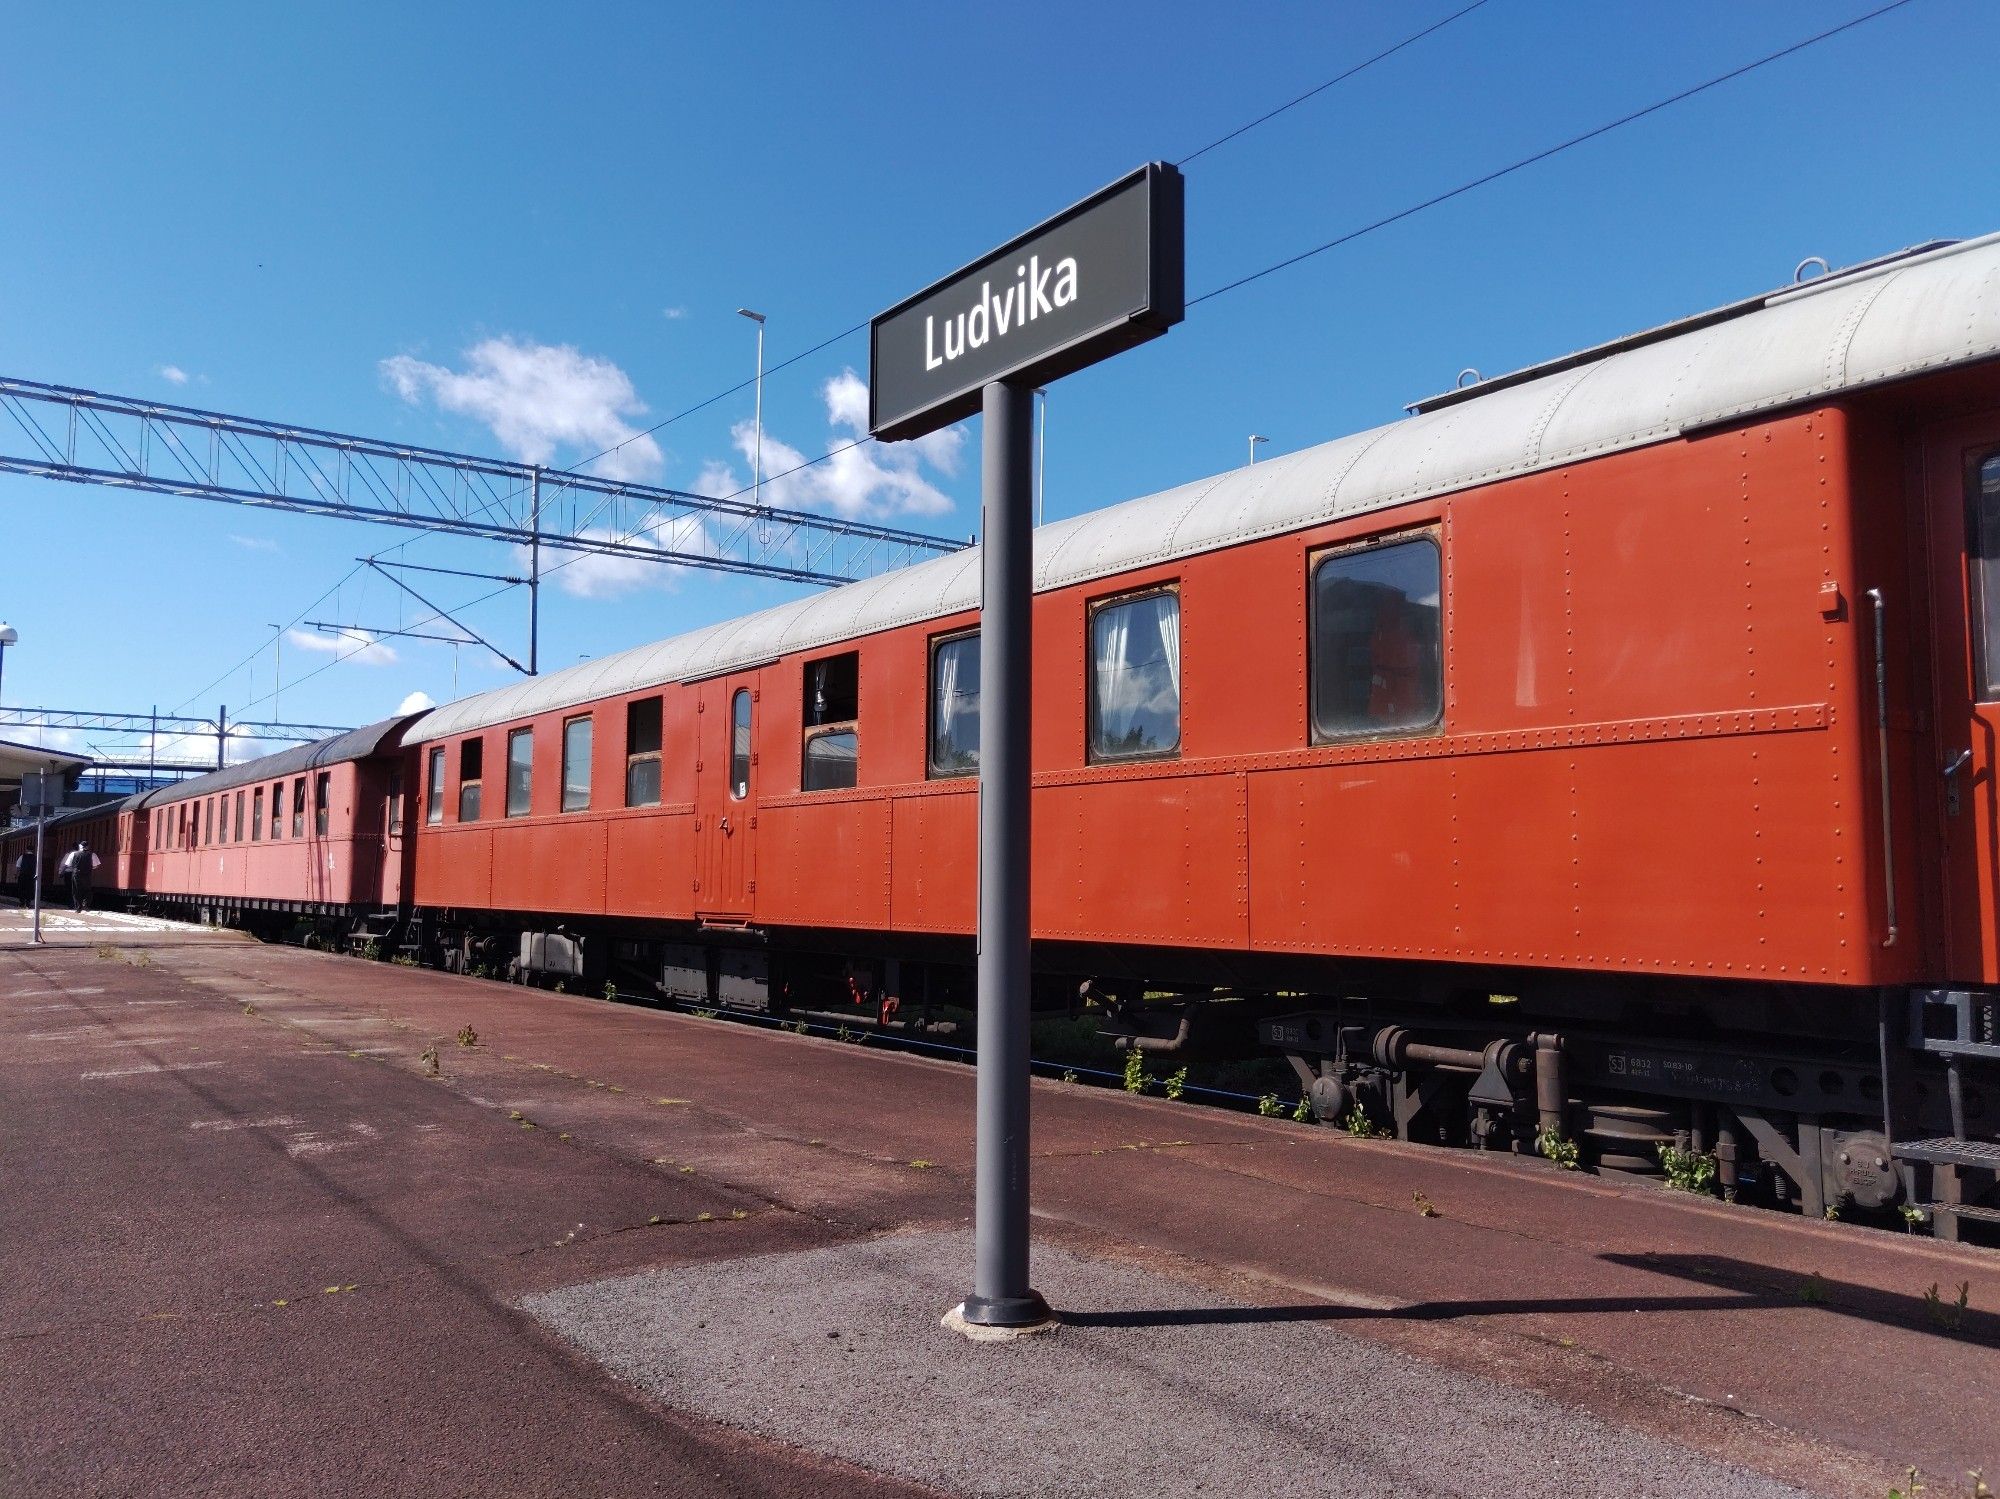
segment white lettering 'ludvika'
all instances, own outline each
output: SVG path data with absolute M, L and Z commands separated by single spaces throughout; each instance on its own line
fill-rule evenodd
M 1017 280 L 1000 298 L 993 295 L 990 281 L 982 282 L 980 298 L 970 310 L 947 318 L 942 330 L 942 350 L 940 354 L 934 316 L 926 315 L 926 370 L 935 370 L 964 354 L 1075 301 L 1078 294 L 1078 268 L 1075 259 L 1067 256 L 1048 268 L 1041 267 L 1038 256 L 1031 256 L 1028 263 L 1017 266 Z

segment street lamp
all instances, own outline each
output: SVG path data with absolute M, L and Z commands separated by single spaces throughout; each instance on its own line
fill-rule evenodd
M 1249 463 L 1254 465 L 1257 455 L 1257 449 L 1260 444 L 1268 443 L 1269 439 L 1261 435 L 1251 434 L 1248 439 L 1249 449 Z
M 761 393 L 764 358 L 764 336 L 765 314 L 745 308 L 738 308 L 736 313 L 757 323 L 757 369 L 755 385 L 755 410 L 753 462 L 753 505 L 761 505 Z
M 0 676 L 3 676 L 5 648 L 9 645 L 17 643 L 19 637 L 16 629 L 8 624 L 0 623 Z

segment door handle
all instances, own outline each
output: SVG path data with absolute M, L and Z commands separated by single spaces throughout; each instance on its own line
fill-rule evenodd
M 1961 808 L 1960 774 L 1972 760 L 1972 751 L 1968 748 L 1961 751 L 1941 768 L 1946 788 L 1946 811 L 1948 816 L 1958 816 Z

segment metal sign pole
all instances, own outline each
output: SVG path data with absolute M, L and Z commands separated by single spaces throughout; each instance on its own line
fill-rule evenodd
M 1032 387 L 998 380 L 983 388 L 981 684 L 977 994 L 976 1177 L 974 1288 L 963 1304 L 963 1319 L 974 1326 L 1019 1329 L 1052 1321 L 1047 1303 L 1029 1284 L 1030 1054 L 1030 770 L 1033 500 Z
M 38 945 L 43 943 L 41 927 L 42 877 L 44 854 L 44 830 L 46 819 L 46 811 L 38 808 L 36 822 L 35 863 L 33 893 L 33 942 Z

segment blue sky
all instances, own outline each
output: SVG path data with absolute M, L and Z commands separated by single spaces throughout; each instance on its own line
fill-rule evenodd
M 798 5 L 260 4 L 44 6 L 13 0 L 0 19 L 0 373 L 442 446 L 568 464 L 750 375 L 755 333 L 734 308 L 766 311 L 771 363 L 849 326 L 1147 158 L 1175 159 L 1462 4 Z M 1166 338 L 1054 388 L 1046 475 L 1051 519 L 1237 465 L 1254 430 L 1278 453 L 1386 421 L 1469 365 L 1491 374 L 1785 282 L 1804 255 L 1844 263 L 1924 239 L 2000 230 L 1995 137 L 2000 8 L 1973 0 L 1918 0 L 1903 11 L 1197 310 Z M 1491 0 L 1480 11 L 1188 167 L 1188 291 L 1200 292 L 1871 8 L 1866 2 L 1637 4 Z M 270 712 L 275 632 L 369 553 L 412 533 L 0 476 L 0 614 L 24 636 L 5 661 L 8 704 Z M 791 590 L 744 579 L 580 567 L 544 592 L 543 664 L 556 667 L 786 598 Z M 414 691 L 442 700 L 513 678 L 475 651 L 396 640 L 284 689 L 283 716 L 337 724 L 380 718 Z M 977 423 L 956 449 L 898 450 L 779 498 L 962 535 L 976 526 Z M 825 453 L 867 364 L 858 336 L 766 382 L 766 448 Z M 736 440 L 752 409 L 748 390 L 624 450 L 632 472 L 681 488 L 749 477 Z M 352 583 L 312 615 L 366 626 L 400 617 L 388 585 Z M 500 546 L 424 537 L 409 560 L 505 571 L 513 561 Z M 471 615 L 520 655 L 526 599 L 514 593 Z M 331 659 L 294 635 L 283 652 L 288 683 Z

